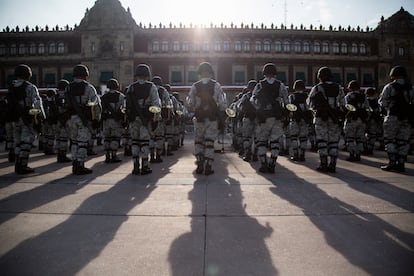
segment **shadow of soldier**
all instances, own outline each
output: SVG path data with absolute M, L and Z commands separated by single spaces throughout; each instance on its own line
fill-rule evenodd
M 375 214 L 360 209 L 344 201 L 330 195 L 318 185 L 308 182 L 303 178 L 299 178 L 296 184 L 285 185 L 281 181 L 273 180 L 275 187 L 269 188 L 275 195 L 302 209 L 307 219 L 323 233 L 327 244 L 339 253 L 351 263 L 371 275 L 409 275 L 414 269 L 413 261 L 414 257 L 414 235 L 398 228 L 384 219 L 393 220 L 392 214 Z M 283 167 L 283 175 L 295 174 Z
M 277 270 L 274 266 L 268 249 L 265 243 L 265 239 L 270 237 L 273 231 L 269 225 L 264 226 L 247 214 L 243 205 L 242 185 L 236 179 L 229 177 L 219 179 L 217 172 L 213 178 L 198 176 L 189 195 L 193 207 L 191 217 L 191 231 L 180 236 L 173 242 L 170 249 L 169 258 L 173 275 L 278 275 Z M 228 175 L 226 156 L 221 155 L 225 157 L 215 161 L 215 167 L 225 171 L 223 175 Z

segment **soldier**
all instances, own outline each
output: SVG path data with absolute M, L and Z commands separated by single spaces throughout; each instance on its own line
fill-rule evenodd
M 312 115 L 310 111 L 306 102 L 308 95 L 305 89 L 305 83 L 301 80 L 296 80 L 293 86 L 294 92 L 288 97 L 288 101 L 293 108 L 290 115 L 289 130 L 292 139 L 291 146 L 290 159 L 293 161 L 305 161 L 305 153 L 307 145 L 308 140 L 309 126 L 312 121 Z
M 381 169 L 386 171 L 405 172 L 405 162 L 409 149 L 409 145 L 408 141 L 410 134 L 410 121 L 413 122 L 413 116 L 414 91 L 408 80 L 406 69 L 402 66 L 396 66 L 391 69 L 390 75 L 391 82 L 384 87 L 380 96 L 379 103 L 382 108 L 387 112 L 383 122 L 385 147 L 388 155 L 389 163 L 386 165 L 381 166 Z
M 43 123 L 43 131 L 42 135 L 44 136 L 45 140 L 44 146 L 43 150 L 46 155 L 55 155 L 54 145 L 55 147 L 55 141 L 57 130 L 57 124 L 59 116 L 58 111 L 58 107 L 56 101 L 56 90 L 52 89 L 47 90 L 45 99 L 43 102 L 46 115 L 46 118 Z
M 280 138 L 283 134 L 283 127 L 285 112 L 284 107 L 287 103 L 288 92 L 283 83 L 276 79 L 277 71 L 275 64 L 271 63 L 266 63 L 263 68 L 263 74 L 265 78 L 260 81 L 255 87 L 252 94 L 251 101 L 256 109 L 256 118 L 257 124 L 256 131 L 258 155 L 258 158 L 261 163 L 261 167 L 259 168 L 259 172 L 266 173 L 274 173 L 276 161 L 279 153 L 279 142 Z M 266 156 L 268 141 L 270 144 L 270 159 Z
M 336 172 L 336 166 L 338 154 L 338 145 L 341 133 L 342 112 L 341 109 L 344 105 L 344 93 L 342 88 L 336 83 L 332 82 L 332 75 L 331 70 L 327 67 L 321 67 L 318 71 L 317 76 L 320 82 L 312 88 L 307 99 L 307 102 L 311 109 L 315 111 L 314 118 L 315 131 L 317 144 L 320 160 L 320 164 L 317 168 L 318 171 L 323 172 Z M 328 165 L 328 155 L 330 157 L 330 161 Z
M 361 161 L 361 154 L 363 150 L 364 140 L 366 125 L 366 121 L 368 117 L 368 113 L 369 105 L 366 99 L 365 94 L 361 92 L 359 83 L 355 80 L 349 81 L 348 88 L 349 92 L 345 95 L 345 106 L 348 110 L 345 115 L 344 132 L 347 149 L 349 153 L 349 157 L 345 160 L 353 162 L 353 161 Z
M 40 120 L 45 118 L 45 114 L 43 108 L 42 101 L 36 86 L 29 82 L 32 75 L 32 72 L 30 67 L 24 64 L 20 64 L 15 69 L 15 77 L 17 78 L 10 87 L 7 97 L 8 102 L 14 111 L 11 117 L 13 131 L 15 150 L 15 173 L 20 174 L 27 174 L 35 171 L 27 165 L 31 148 L 35 138 L 35 125 L 40 123 Z
M 70 135 L 72 142 L 72 173 L 76 175 L 80 175 L 92 173 L 91 169 L 85 167 L 85 162 L 87 158 L 87 154 L 88 142 L 91 138 L 92 133 L 92 129 L 96 128 L 100 119 L 102 107 L 101 106 L 101 102 L 94 86 L 87 82 L 87 77 L 90 75 L 88 69 L 85 65 L 79 64 L 73 68 L 73 76 L 74 80 L 67 86 L 65 93 L 65 102 L 67 105 L 70 116 Z
M 218 120 L 222 119 L 226 116 L 225 111 L 227 105 L 225 95 L 219 83 L 213 79 L 214 73 L 211 64 L 207 62 L 199 63 L 198 70 L 197 70 L 200 80 L 193 84 L 187 98 L 188 102 L 187 103 L 190 109 L 195 112 L 194 128 L 195 136 L 195 154 L 197 167 L 195 172 L 198 174 L 203 174 L 208 175 L 213 174 L 212 163 L 214 159 L 214 143 L 218 136 Z
M 57 86 L 58 90 L 56 97 L 56 101 L 58 113 L 57 120 L 57 135 L 56 139 L 57 157 L 57 163 L 64 163 L 71 162 L 71 159 L 67 157 L 68 146 L 69 134 L 69 126 L 68 122 L 69 122 L 70 115 L 67 109 L 67 105 L 65 103 L 65 92 L 66 88 L 69 84 L 68 80 L 63 79 L 59 81 Z
M 383 141 L 382 135 L 383 137 L 382 125 L 383 121 L 382 114 L 382 110 L 378 102 L 378 95 L 375 89 L 370 87 L 365 90 L 366 98 L 368 102 L 370 111 L 366 127 L 365 138 L 366 136 L 365 151 L 366 154 L 372 155 L 375 145 L 375 141 L 379 141 L 382 145 Z
M 121 161 L 117 156 L 117 152 L 120 145 L 120 141 L 122 136 L 122 121 L 124 120 L 125 106 L 125 97 L 119 90 L 119 84 L 117 80 L 112 78 L 107 81 L 107 88 L 110 90 L 101 97 L 102 107 L 102 117 L 103 131 L 105 155 L 105 163 L 116 163 Z
M 15 162 L 15 149 L 13 135 L 13 127 L 11 119 L 13 113 L 13 107 L 11 107 L 6 95 L 1 98 L 0 103 L 0 110 L 1 118 L 0 123 L 3 129 L 4 129 L 5 141 L 5 149 L 8 153 L 8 162 Z
M 179 98 L 179 93 L 177 92 L 172 92 L 173 100 L 173 105 L 175 105 L 176 103 L 175 112 L 177 116 L 175 116 L 176 132 L 178 132 L 177 142 L 177 146 L 179 147 L 183 146 L 184 142 L 185 132 L 185 124 L 186 120 L 188 117 L 188 111 L 185 106 L 183 101 Z
M 256 80 L 250 80 L 247 85 L 239 102 L 237 108 L 242 118 L 242 128 L 243 150 L 243 154 L 242 159 L 247 162 L 250 162 L 255 154 L 254 150 L 252 150 L 253 146 L 253 140 L 255 135 L 256 121 L 255 123 L 256 116 L 256 112 L 255 108 L 250 101 L 254 87 L 256 86 L 257 82 Z
M 149 125 L 151 120 L 159 120 L 159 114 L 152 114 L 149 110 L 149 108 L 160 109 L 161 105 L 157 87 L 153 83 L 149 81 L 151 74 L 149 66 L 145 64 L 139 64 L 136 68 L 135 73 L 136 81 L 129 86 L 126 93 L 126 105 L 129 124 L 129 128 L 132 140 L 132 147 L 133 169 L 132 174 L 136 175 L 141 174 L 143 175 L 151 173 L 152 171 L 148 164 L 149 148 L 150 134 Z M 142 167 L 140 167 L 140 158 L 142 163 Z

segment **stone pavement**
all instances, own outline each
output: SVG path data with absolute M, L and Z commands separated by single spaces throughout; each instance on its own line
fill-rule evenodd
M 374 156 L 364 157 L 361 163 L 344 162 L 346 154 L 341 152 L 337 174 L 320 174 L 314 170 L 318 162 L 317 153 L 308 153 L 306 163 L 293 163 L 280 156 L 274 176 L 255 173 L 259 163 L 246 163 L 230 150 L 227 138 L 224 153 L 217 153 L 214 165 L 215 174 L 208 176 L 194 175 L 193 141 L 188 137 L 184 146 L 172 156 L 165 157 L 163 163 L 152 164 L 153 174 L 142 176 L 131 175 L 132 161 L 126 156 L 120 164 L 105 164 L 102 148 L 98 148 L 100 154 L 89 159 L 86 165 L 94 169 L 93 175 L 73 176 L 69 165 L 55 163 L 55 156 L 46 156 L 34 150 L 29 164 L 37 170 L 35 174 L 23 177 L 14 175 L 12 165 L 6 161 L 6 153 L 0 153 L 0 275 L 236 275 L 414 275 L 414 158 L 410 155 L 406 173 L 402 174 L 381 171 L 379 167 L 385 160 L 385 153 L 377 151 Z

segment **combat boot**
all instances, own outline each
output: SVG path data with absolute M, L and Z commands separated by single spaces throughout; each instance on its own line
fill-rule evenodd
M 268 164 L 267 172 L 269 173 L 273 173 L 271 174 L 275 173 L 275 170 L 276 158 L 272 157 L 274 158 L 271 157 L 271 159 L 269 163 Z
M 328 170 L 328 160 L 327 162 L 328 157 L 326 156 L 320 156 L 320 163 L 318 167 L 316 169 L 317 171 L 322 172 L 327 172 Z
M 108 149 L 105 154 L 105 161 L 103 162 L 108 163 L 112 162 L 111 161 L 111 157 L 110 152 Z
M 306 162 L 305 155 L 305 150 L 304 149 L 300 149 L 299 160 L 300 161 L 304 162 L 305 160 Z
M 350 152 L 349 155 L 350 156 L 346 158 L 346 161 L 352 162 L 357 161 L 356 158 L 355 154 L 352 152 Z
M 125 145 L 124 150 L 124 156 L 132 156 L 132 152 L 131 147 L 130 145 Z
M 396 155 L 391 153 L 388 153 L 389 163 L 385 165 L 381 166 L 381 169 L 385 171 L 397 171 L 397 166 Z
M 111 163 L 118 163 L 122 161 L 122 160 L 117 157 L 117 151 L 113 151 L 115 150 L 111 151 L 110 162 Z
M 25 174 L 29 174 L 34 172 L 34 169 L 27 166 L 27 164 L 23 165 L 23 159 L 19 158 L 16 158 L 15 165 L 15 173 L 18 174 L 24 175 Z
M 204 156 L 202 155 L 196 155 L 196 163 L 197 167 L 195 172 L 197 173 L 195 174 L 202 174 L 204 171 Z
M 98 154 L 93 150 L 93 148 L 92 147 L 88 147 L 87 150 L 87 155 L 90 156 L 94 156 Z
M 11 162 L 15 162 L 15 154 L 14 149 L 9 149 L 8 156 L 8 161 Z
M 166 155 L 168 156 L 172 156 L 173 154 L 172 150 L 172 146 L 170 144 L 169 146 L 168 144 L 167 149 Z
M 144 175 L 152 173 L 152 169 L 148 166 L 148 159 L 146 158 L 142 158 L 142 162 L 141 175 Z
M 57 158 L 57 162 L 60 163 L 66 163 L 71 162 L 71 159 L 66 156 L 66 152 L 64 151 L 58 151 Z
M 335 173 L 336 171 L 336 169 L 337 157 L 331 156 L 329 165 L 328 166 L 327 171 L 331 173 Z
M 242 159 L 247 162 L 250 162 L 252 158 L 251 150 L 247 149 L 245 149 L 244 152 Z
M 141 174 L 140 173 L 140 166 L 139 159 L 138 157 L 134 157 L 133 160 L 133 167 L 132 174 L 137 175 Z
M 91 174 L 92 172 L 92 170 L 88 168 L 87 169 L 84 165 L 84 162 L 78 161 L 78 166 L 76 171 L 76 175 L 80 175 Z
M 263 173 L 267 173 L 268 171 L 268 165 L 266 160 L 266 156 L 264 154 L 263 156 L 259 156 L 259 159 L 261 163 L 261 167 L 259 168 L 259 172 Z
M 78 161 L 72 161 L 72 174 L 75 174 L 76 176 L 78 169 Z
M 298 151 L 297 149 L 293 149 L 293 153 L 290 157 L 290 160 L 293 161 L 299 161 L 299 156 Z
M 206 175 L 210 175 L 214 173 L 214 169 L 213 171 L 211 163 L 212 161 L 211 159 L 207 159 L 205 164 L 204 173 Z
M 152 163 L 159 163 L 163 162 L 163 159 L 161 157 L 161 149 L 157 149 L 155 153 L 155 158 Z

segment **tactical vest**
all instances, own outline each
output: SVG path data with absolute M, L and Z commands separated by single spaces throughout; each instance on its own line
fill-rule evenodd
M 75 115 L 79 113 L 75 110 L 77 109 L 81 109 L 83 113 L 87 110 L 85 108 L 88 100 L 81 96 L 85 96 L 85 89 L 87 85 L 88 84 L 84 81 L 80 82 L 72 82 L 68 85 L 67 90 L 65 94 L 66 99 L 67 98 L 66 102 L 68 103 L 69 111 L 71 115 Z
M 250 119 L 250 120 L 254 120 L 256 116 L 256 110 L 252 103 L 251 104 L 250 99 L 252 95 L 252 91 L 250 91 L 244 96 L 243 100 L 240 105 L 241 112 L 243 117 L 246 117 Z
M 410 105 L 408 97 L 408 90 L 406 86 L 398 83 L 394 81 L 391 85 L 394 89 L 391 91 L 388 115 L 392 115 L 397 116 L 399 120 L 404 120 L 409 118 L 410 116 L 410 112 L 412 112 L 410 109 Z
M 257 116 L 261 117 L 263 119 L 267 118 L 274 117 L 279 120 L 284 117 L 284 112 L 283 112 L 280 100 L 280 90 L 281 82 L 277 80 L 271 84 L 264 80 L 260 81 L 261 86 L 260 90 L 256 96 L 259 103 L 260 108 L 257 112 Z
M 335 112 L 335 115 L 339 115 L 336 113 L 339 113 L 337 103 L 337 98 L 339 94 L 340 89 L 338 84 L 334 83 L 321 83 L 316 86 L 317 92 L 312 98 L 312 105 L 316 110 L 315 117 L 319 117 L 323 119 L 323 120 L 327 120 L 330 115 L 328 114 Z M 321 90 L 325 91 L 322 94 Z M 330 113 L 329 109 L 333 110 Z
M 291 103 L 297 106 L 297 110 L 294 112 L 292 112 L 293 116 L 292 114 L 294 120 L 299 121 L 302 119 L 304 119 L 306 123 L 310 123 L 312 119 L 312 116 L 311 111 L 306 109 L 306 101 L 308 96 L 306 93 L 300 92 L 294 92 L 291 96 Z
M 134 83 L 127 94 L 127 105 L 128 109 L 127 112 L 129 120 L 133 121 L 138 116 L 143 120 L 147 120 L 152 117 L 152 113 L 148 110 L 150 105 L 145 103 L 150 94 L 151 88 L 153 83 L 147 81 L 142 84 L 138 82 Z
M 355 91 L 351 92 L 347 95 L 347 102 L 352 105 L 356 108 L 356 110 L 352 112 L 351 111 L 346 114 L 346 118 L 356 119 L 360 118 L 364 121 L 366 119 L 368 115 L 366 110 L 363 107 L 365 100 L 365 95 L 359 92 Z
M 371 110 L 370 119 L 377 121 L 381 120 L 381 109 L 377 98 L 367 98 L 367 100 Z
M 11 109 L 17 109 L 11 114 L 10 115 L 10 121 L 18 121 L 19 118 L 21 118 L 25 121 L 31 120 L 30 119 L 29 111 L 31 107 L 32 106 L 29 106 L 26 99 L 27 97 L 26 89 L 29 85 L 30 83 L 26 81 L 24 81 L 21 85 L 17 87 L 13 86 L 13 85 L 9 87 L 9 92 L 7 98 Z
M 196 92 L 195 96 L 201 99 L 201 103 L 195 110 L 195 117 L 199 120 L 203 120 L 207 118 L 211 121 L 216 121 L 218 112 L 218 107 L 216 102 L 213 97 L 215 92 L 214 90 L 216 82 L 214 80 L 210 80 L 205 84 L 201 81 L 199 81 L 194 84 L 196 88 Z
M 119 96 L 120 96 L 118 92 L 110 92 L 108 93 L 107 93 L 101 97 L 102 107 L 102 119 L 113 119 L 118 120 L 122 118 L 122 114 L 120 109 L 117 105 L 119 101 Z

